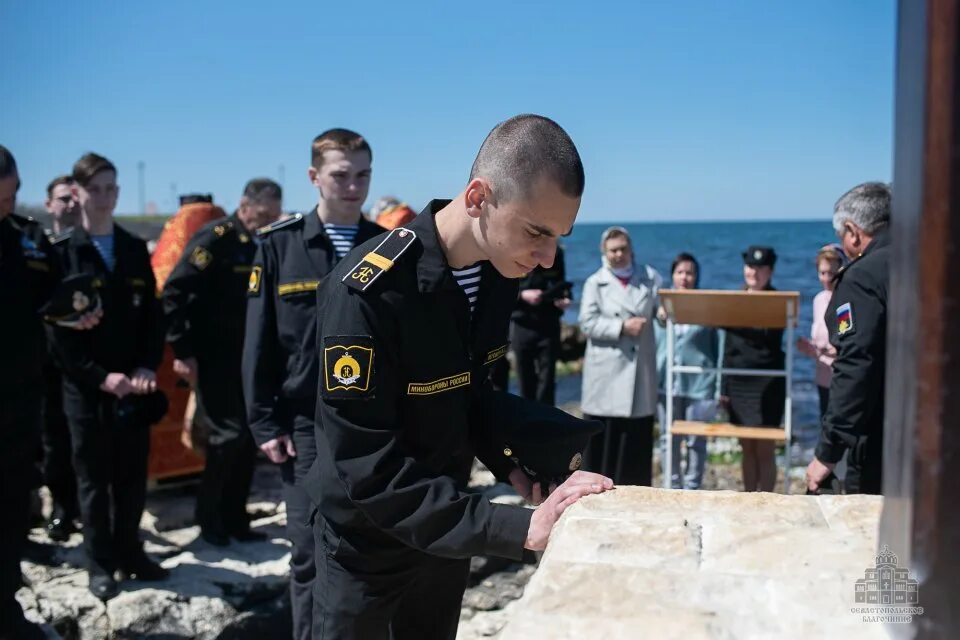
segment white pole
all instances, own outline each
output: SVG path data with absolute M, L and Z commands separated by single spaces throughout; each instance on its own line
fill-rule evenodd
M 786 313 L 787 317 L 786 336 L 786 367 L 785 376 L 786 392 L 784 413 L 785 419 L 784 488 L 786 494 L 790 494 L 791 445 L 792 441 L 792 376 L 794 341 L 794 322 L 796 314 L 794 307 L 794 301 L 788 299 Z
M 672 488 L 672 432 L 673 410 L 673 386 L 674 344 L 674 327 L 672 317 L 669 313 L 666 321 L 667 345 L 666 379 L 665 384 L 665 424 L 660 427 L 665 436 L 665 448 L 663 476 L 664 488 L 668 489 Z

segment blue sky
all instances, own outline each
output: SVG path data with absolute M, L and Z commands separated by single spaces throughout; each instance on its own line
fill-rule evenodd
M 418 208 L 431 198 L 455 195 L 464 183 L 477 148 L 493 124 L 521 111 L 547 114 L 567 129 L 578 146 L 588 174 L 580 221 L 621 221 L 827 217 L 834 200 L 849 186 L 868 179 L 891 179 L 895 22 L 894 0 L 599 2 L 230 2 L 71 2 L 45 1 L 0 3 L 0 39 L 5 48 L 0 74 L 0 142 L 14 151 L 21 169 L 23 202 L 40 202 L 48 179 L 67 170 L 82 153 L 92 149 L 114 160 L 120 171 L 120 212 L 138 211 L 137 162 L 146 163 L 146 196 L 164 212 L 173 208 L 171 192 L 212 191 L 220 203 L 233 208 L 246 179 L 261 175 L 277 178 L 283 165 L 286 209 L 308 209 L 317 196 L 305 176 L 312 136 L 336 125 L 365 134 L 374 148 L 374 173 L 369 204 L 379 195 L 395 194 Z

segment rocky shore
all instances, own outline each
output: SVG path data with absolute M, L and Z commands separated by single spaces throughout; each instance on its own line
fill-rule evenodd
M 290 613 L 287 592 L 289 545 L 283 536 L 286 519 L 277 468 L 264 462 L 258 466 L 249 508 L 255 529 L 269 534 L 266 541 L 217 548 L 203 542 L 193 521 L 193 487 L 183 486 L 151 491 L 142 524 L 147 551 L 172 571 L 169 579 L 158 583 L 123 582 L 121 595 L 104 604 L 87 592 L 87 575 L 82 569 L 81 535 L 76 533 L 66 545 L 52 544 L 41 527 L 31 531 L 28 557 L 22 565 L 26 584 L 17 594 L 31 620 L 45 624 L 49 637 L 73 640 L 100 640 L 151 637 L 168 639 L 191 638 L 205 639 L 282 638 L 290 637 Z M 536 567 L 497 558 L 477 557 L 472 560 L 469 586 L 463 598 L 459 640 L 496 637 L 511 614 L 511 604 L 520 598 Z M 522 503 L 509 486 L 496 483 L 494 477 L 477 462 L 471 478 L 471 490 L 485 494 L 496 502 Z M 739 465 L 710 463 L 707 468 L 704 489 L 741 490 Z M 655 455 L 655 469 L 659 469 L 659 458 Z M 575 413 L 575 405 L 564 408 Z

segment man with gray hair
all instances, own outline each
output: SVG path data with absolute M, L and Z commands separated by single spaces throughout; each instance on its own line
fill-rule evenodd
M 240 375 L 245 326 L 248 284 L 254 273 L 253 265 L 257 247 L 256 230 L 275 221 L 281 216 L 282 190 L 278 184 L 268 178 L 257 178 L 247 182 L 236 214 L 225 219 L 215 220 L 198 230 L 188 243 L 178 263 L 165 282 L 161 297 L 167 322 L 166 337 L 175 355 L 173 370 L 197 390 L 197 399 L 208 419 L 210 432 L 202 481 L 197 497 L 196 516 L 204 540 L 215 546 L 226 546 L 232 538 L 241 542 L 262 539 L 262 534 L 251 531 L 246 506 L 253 473 L 256 451 L 248 425 Z
M 823 419 L 820 438 L 806 475 L 808 490 L 816 492 L 829 476 L 845 451 L 849 449 L 848 466 L 844 484 L 846 493 L 881 493 L 884 404 L 885 354 L 889 273 L 889 226 L 891 203 L 891 188 L 884 183 L 868 182 L 855 187 L 842 196 L 835 205 L 833 224 L 845 252 L 853 261 L 837 273 L 835 290 L 825 316 L 831 343 L 837 351 L 830 388 L 829 404 Z

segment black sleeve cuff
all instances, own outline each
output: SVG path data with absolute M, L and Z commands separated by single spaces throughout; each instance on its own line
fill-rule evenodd
M 521 561 L 524 557 L 524 545 L 528 532 L 533 510 L 518 506 L 495 504 L 492 507 L 493 512 L 487 528 L 486 554 Z
M 835 445 L 822 440 L 818 444 L 815 450 L 815 457 L 821 462 L 829 464 L 836 464 L 841 460 L 845 451 L 846 447 L 839 445 Z

